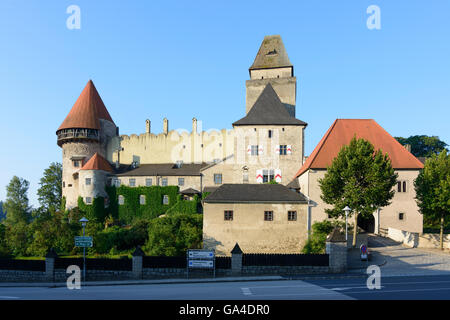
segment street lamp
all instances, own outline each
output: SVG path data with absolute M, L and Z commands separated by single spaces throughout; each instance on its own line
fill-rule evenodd
M 83 278 L 85 282 L 86 280 L 86 267 L 85 250 L 87 248 L 83 247 Z M 83 238 L 85 235 L 85 229 L 86 225 L 89 220 L 86 218 L 84 217 L 80 219 L 79 222 L 81 222 L 83 229 Z
M 345 219 L 346 227 L 345 236 L 347 242 L 348 236 L 348 232 L 347 221 L 349 212 L 351 212 L 351 210 L 347 205 L 343 210 L 345 213 Z

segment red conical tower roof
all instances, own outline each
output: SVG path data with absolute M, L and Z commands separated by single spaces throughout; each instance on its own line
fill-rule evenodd
M 79 170 L 100 170 L 112 172 L 113 171 L 111 166 L 106 159 L 105 159 L 100 155 L 96 152 L 90 159 L 89 161 L 85 163 L 83 167 Z
M 93 83 L 90 79 L 69 113 L 57 131 L 64 129 L 76 128 L 95 129 L 100 130 L 100 123 L 99 119 L 107 120 L 114 123 L 102 100 Z

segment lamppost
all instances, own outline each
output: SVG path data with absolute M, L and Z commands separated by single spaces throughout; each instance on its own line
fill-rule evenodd
M 86 281 L 86 266 L 85 251 L 86 247 L 83 246 L 83 280 Z M 86 218 L 84 217 L 80 219 L 79 222 L 81 222 L 83 229 L 83 237 L 85 237 L 85 229 L 86 225 L 89 220 Z
M 343 210 L 345 213 L 345 222 L 346 226 L 345 237 L 347 242 L 348 236 L 348 229 L 347 225 L 348 227 L 347 221 L 349 212 L 351 212 L 351 210 L 347 205 Z

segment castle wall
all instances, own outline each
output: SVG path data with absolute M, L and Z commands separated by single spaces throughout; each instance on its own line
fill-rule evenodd
M 129 136 L 125 135 L 120 136 L 120 146 L 122 150 L 119 155 L 121 164 L 131 164 L 134 160 L 142 164 L 147 163 L 174 163 L 181 160 L 185 163 L 194 163 L 211 162 L 215 159 L 222 159 L 233 153 L 234 135 L 234 131 L 223 129 L 219 131 L 213 130 L 208 132 L 204 131 L 198 133 L 178 132 L 173 130 L 166 134 L 162 133 L 158 134 L 149 133 L 145 133 L 138 135 L 133 134 Z M 117 161 L 117 152 L 114 152 L 117 148 L 119 142 L 117 138 L 113 138 L 107 146 L 108 153 L 107 158 L 111 163 Z
M 134 178 L 137 186 L 146 186 L 146 179 L 151 177 L 152 181 L 152 186 L 162 185 L 162 178 L 167 178 L 169 186 L 179 186 L 179 187 L 180 191 L 190 188 L 197 189 L 195 190 L 201 191 L 201 186 L 202 182 L 201 176 L 157 176 L 159 177 L 153 176 L 119 176 L 116 178 L 120 180 L 121 185 L 129 186 L 129 180 Z M 180 187 L 178 184 L 178 178 L 184 178 L 184 185 Z
M 86 204 L 86 197 L 92 197 L 92 200 L 97 197 L 106 197 L 107 195 L 106 190 L 105 192 L 105 187 L 107 180 L 108 173 L 104 171 L 100 170 L 80 170 L 79 175 L 79 196 L 83 197 Z M 90 186 L 86 184 L 86 178 L 90 178 L 91 180 Z

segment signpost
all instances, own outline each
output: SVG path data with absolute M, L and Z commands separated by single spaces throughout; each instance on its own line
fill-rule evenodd
M 76 236 L 75 239 L 75 246 L 77 247 L 81 247 L 85 248 L 88 247 L 93 247 L 93 238 L 89 236 Z
M 81 237 L 75 237 L 75 246 L 79 247 L 83 247 L 83 280 L 86 281 L 86 262 L 85 253 L 86 247 L 91 247 L 93 246 L 93 242 L 92 237 L 86 237 L 85 234 L 85 230 L 86 224 L 89 220 L 87 218 L 83 217 L 78 221 L 82 223 L 83 231 L 83 236 Z
M 206 269 L 213 269 L 213 273 L 215 278 L 215 254 L 213 250 L 191 249 L 187 251 L 187 279 L 189 276 L 189 268 Z
M 361 260 L 368 260 L 367 252 L 367 248 L 363 243 L 360 247 L 361 255 Z

